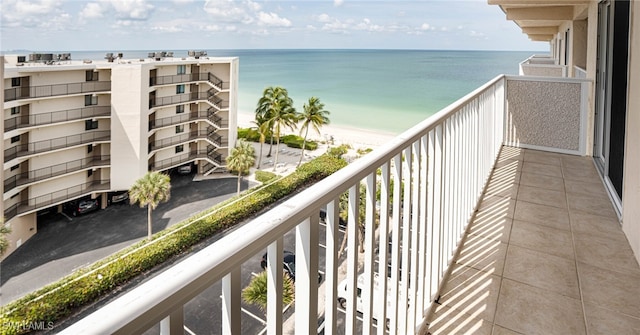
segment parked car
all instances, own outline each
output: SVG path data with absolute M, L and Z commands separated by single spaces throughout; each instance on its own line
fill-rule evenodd
M 177 169 L 177 172 L 180 174 L 190 174 L 192 171 L 192 165 L 190 164 L 186 165 L 179 166 Z
M 295 255 L 292 251 L 283 250 L 283 265 L 285 273 L 287 274 L 292 281 L 295 281 Z M 267 267 L 267 252 L 262 257 L 261 262 L 261 266 L 264 271 Z M 318 272 L 318 282 L 322 282 L 322 275 Z
M 111 204 L 118 203 L 126 202 L 129 198 L 129 195 L 127 191 L 122 191 L 124 192 L 115 192 L 110 194 L 110 196 L 109 200 Z
M 63 205 L 63 209 L 68 213 L 74 216 L 81 214 L 85 214 L 99 209 L 99 204 L 98 199 L 83 199 L 71 201 Z
M 356 287 L 356 311 L 362 314 L 363 307 L 362 294 L 365 278 L 363 274 L 357 276 Z M 345 309 L 347 308 L 347 279 L 345 279 L 339 283 L 337 290 L 337 299 L 340 306 Z M 377 307 L 380 301 L 376 301 L 376 296 L 377 298 L 380 285 L 380 280 L 378 275 L 374 273 L 373 290 L 372 296 L 374 300 L 373 304 L 374 306 L 372 313 L 373 319 L 377 321 L 378 317 Z M 392 295 L 392 288 L 387 281 L 387 303 L 386 301 L 387 311 L 391 311 L 395 306 L 394 302 L 390 298 Z M 387 318 L 386 324 L 388 330 L 389 321 Z M 398 292 L 402 292 L 400 286 Z
M 323 208 L 321 208 L 319 212 L 319 216 L 321 221 L 324 222 L 326 221 L 326 210 Z M 340 229 L 341 228 L 346 229 L 347 224 L 340 216 L 338 221 Z

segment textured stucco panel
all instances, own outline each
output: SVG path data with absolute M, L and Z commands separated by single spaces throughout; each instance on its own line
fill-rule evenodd
M 581 88 L 580 83 L 534 81 L 511 80 L 508 83 L 507 97 L 508 105 L 508 121 L 507 138 L 511 141 L 516 143 L 569 150 L 579 150 L 580 130 Z
M 524 75 L 533 76 L 563 77 L 563 68 L 559 66 L 552 66 L 544 65 L 540 66 L 532 65 L 523 65 L 523 71 Z

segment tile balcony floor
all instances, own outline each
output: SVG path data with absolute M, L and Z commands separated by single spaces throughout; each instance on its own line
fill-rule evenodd
M 429 334 L 590 334 L 640 334 L 640 268 L 622 231 L 614 210 L 591 158 L 581 157 L 507 147 L 503 149 L 475 218 L 469 228 L 461 249 L 439 299 L 439 304 L 429 319 Z

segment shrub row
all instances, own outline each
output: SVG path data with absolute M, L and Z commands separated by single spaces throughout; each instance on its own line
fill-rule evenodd
M 242 201 L 238 201 L 198 219 L 193 218 L 155 235 L 152 243 L 141 242 L 64 278 L 59 281 L 34 292 L 3 307 L 3 313 L 0 324 L 5 325 L 22 325 L 32 322 L 54 322 L 70 315 L 80 307 L 88 304 L 169 259 L 186 251 L 196 244 L 222 230 L 246 219 L 260 210 L 302 187 L 315 182 L 335 172 L 346 165 L 344 161 L 328 155 L 324 155 L 302 165 L 293 173 L 246 195 Z M 19 327 L 7 327 L 3 326 L 0 330 L 3 334 L 17 334 L 30 330 Z
M 257 130 L 253 128 L 238 128 L 238 138 L 248 140 L 246 141 L 259 142 L 260 140 L 260 136 Z M 291 135 L 285 135 L 281 137 L 280 142 L 285 144 L 289 147 L 294 148 L 302 148 L 304 138 L 297 135 L 289 134 Z M 307 140 L 305 146 L 305 150 L 316 150 L 318 146 L 318 142 Z M 266 136 L 265 143 L 269 143 L 271 134 L 270 132 Z
M 296 135 L 286 135 L 281 138 L 281 143 L 285 143 L 288 147 L 296 148 L 300 148 L 301 149 L 304 142 L 304 138 L 301 137 Z M 313 150 L 317 149 L 318 145 L 315 141 L 311 141 L 307 140 L 305 144 L 305 149 L 308 150 Z
M 255 179 L 260 182 L 262 183 L 266 183 L 278 177 L 278 175 L 274 173 L 267 171 L 260 170 L 256 170 L 255 173 Z

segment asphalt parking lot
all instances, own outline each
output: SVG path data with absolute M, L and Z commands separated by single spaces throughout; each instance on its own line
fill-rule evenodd
M 104 209 L 74 217 L 57 214 L 39 218 L 37 234 L 27 241 L 17 250 L 0 263 L 0 305 L 4 305 L 32 291 L 57 280 L 79 268 L 86 266 L 142 239 L 147 237 L 147 209 L 126 202 L 112 205 Z M 152 212 L 153 232 L 158 232 L 218 203 L 236 195 L 237 179 L 233 177 L 193 181 L 193 175 L 172 174 L 171 198 L 167 203 L 162 203 Z M 249 182 L 243 179 L 242 190 L 249 188 Z

